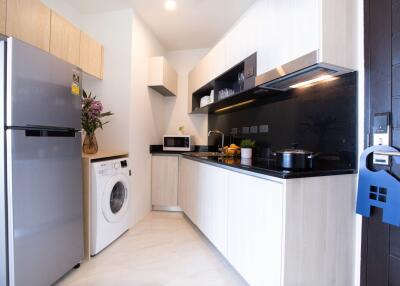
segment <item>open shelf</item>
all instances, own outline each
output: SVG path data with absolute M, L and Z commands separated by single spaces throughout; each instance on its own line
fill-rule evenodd
M 208 105 L 201 108 L 197 108 L 190 113 L 193 114 L 201 114 L 222 113 L 241 109 L 242 108 L 246 108 L 251 106 L 263 104 L 267 102 L 276 100 L 276 97 L 274 95 L 280 94 L 280 92 L 272 90 L 262 89 L 256 87 L 243 91 L 235 94 L 230 97 L 224 99 L 213 103 Z
M 192 114 L 211 113 L 229 106 L 233 104 L 237 104 L 241 101 L 246 101 L 246 97 L 250 95 L 249 91 L 255 87 L 256 68 L 257 58 L 257 54 L 255 53 L 250 56 L 199 89 L 192 94 Z M 214 90 L 214 102 L 206 106 L 200 108 L 200 102 L 202 97 L 210 95 L 212 90 Z M 228 97 L 223 99 L 219 99 L 219 92 L 225 89 L 229 89 L 233 91 L 233 94 Z M 244 79 L 240 84 L 239 80 L 239 74 L 243 74 Z M 249 98 L 248 100 L 253 100 Z

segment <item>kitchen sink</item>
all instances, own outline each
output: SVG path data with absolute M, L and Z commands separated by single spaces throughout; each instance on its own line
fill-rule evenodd
M 192 152 L 190 153 L 186 153 L 186 155 L 188 155 L 196 157 L 222 157 L 226 155 L 224 153 L 216 152 Z

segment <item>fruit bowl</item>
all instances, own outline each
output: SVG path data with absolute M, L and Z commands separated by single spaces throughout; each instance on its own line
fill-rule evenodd
M 231 146 L 225 146 L 223 149 L 223 153 L 227 156 L 235 157 L 240 155 L 240 147 L 234 144 L 229 145 Z

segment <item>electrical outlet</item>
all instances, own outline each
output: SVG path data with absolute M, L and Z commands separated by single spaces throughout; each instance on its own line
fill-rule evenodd
M 249 132 L 250 128 L 248 127 L 242 127 L 242 134 L 249 134 Z
M 255 134 L 259 133 L 258 132 L 258 126 L 251 126 L 250 129 L 250 133 Z
M 268 133 L 269 131 L 269 127 L 266 123 L 265 125 L 260 125 L 259 128 L 259 132 L 262 133 Z
M 238 128 L 232 128 L 231 131 L 231 135 L 237 135 L 238 133 Z

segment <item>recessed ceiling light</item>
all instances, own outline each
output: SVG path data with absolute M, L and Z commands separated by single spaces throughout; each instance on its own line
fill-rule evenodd
M 173 11 L 177 9 L 176 8 L 177 4 L 175 0 L 166 0 L 164 3 L 165 9 L 169 11 Z

